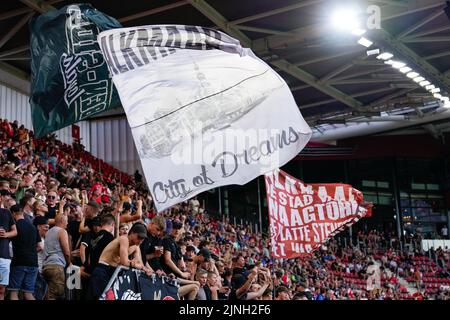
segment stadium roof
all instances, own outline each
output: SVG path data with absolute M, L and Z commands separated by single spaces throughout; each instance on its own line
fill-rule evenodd
M 369 125 L 388 120 L 391 126 L 386 126 L 385 130 L 418 125 L 436 136 L 448 127 L 444 124 L 448 116 L 435 116 L 443 108 L 440 96 L 450 96 L 450 18 L 444 10 L 447 6 L 445 0 L 376 0 L 371 1 L 299 0 L 194 0 L 172 1 L 165 0 L 143 1 L 97 1 L 88 1 L 97 9 L 116 18 L 125 26 L 134 26 L 152 24 L 187 24 L 218 28 L 239 39 L 244 46 L 251 47 L 255 53 L 281 74 L 288 84 L 305 118 L 319 136 L 327 131 L 349 127 L 362 123 Z M 23 77 L 29 77 L 30 67 L 29 38 L 27 22 L 33 15 L 76 2 L 59 0 L 40 1 L 34 0 L 2 0 L 0 4 L 0 68 L 11 70 Z M 356 6 L 363 12 L 372 12 L 373 5 L 380 9 L 381 29 L 368 29 L 363 37 L 370 40 L 371 46 L 367 47 L 357 42 L 361 37 L 337 30 L 332 21 L 334 12 Z M 389 65 L 375 53 L 369 55 L 368 51 L 377 49 L 382 53 L 391 53 L 398 66 Z M 402 62 L 419 74 L 414 79 L 399 71 Z M 441 91 L 433 92 L 420 84 L 420 75 Z M 432 125 L 436 120 L 440 123 L 439 130 Z M 396 122 L 405 124 L 396 127 Z M 364 18 L 369 19 L 368 13 Z

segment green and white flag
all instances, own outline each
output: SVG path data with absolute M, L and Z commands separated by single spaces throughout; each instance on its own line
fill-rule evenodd
M 32 111 L 32 120 L 36 137 L 40 137 L 109 109 L 120 106 L 120 100 L 114 87 L 105 62 L 97 41 L 97 36 L 101 31 L 122 27 L 117 20 L 98 11 L 88 4 L 74 4 L 43 14 L 34 19 L 30 22 L 31 44 L 31 73 L 32 77 L 30 102 Z

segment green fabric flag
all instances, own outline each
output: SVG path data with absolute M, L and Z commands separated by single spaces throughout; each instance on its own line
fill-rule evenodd
M 120 99 L 115 89 L 103 56 L 97 41 L 97 35 L 101 32 L 109 29 L 121 27 L 120 23 L 115 19 L 100 12 L 88 4 L 76 4 L 66 6 L 58 10 L 51 11 L 33 19 L 30 23 L 32 61 L 31 66 L 31 73 L 32 77 L 30 102 L 35 136 L 39 138 L 49 133 L 110 109 L 120 106 Z

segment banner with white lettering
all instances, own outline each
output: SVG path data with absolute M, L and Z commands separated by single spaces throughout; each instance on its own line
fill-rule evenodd
M 272 249 L 273 257 L 279 259 L 290 259 L 309 255 L 330 238 L 362 218 L 371 216 L 372 204 L 364 202 L 363 195 L 360 191 L 347 184 L 306 184 L 280 170 L 275 170 L 265 175 L 267 197 L 269 214 Z
M 101 31 L 122 27 L 117 20 L 102 13 L 88 4 L 72 4 L 57 10 L 53 10 L 32 19 L 29 26 L 31 37 L 30 44 L 31 58 L 31 90 L 30 101 L 34 131 L 37 138 L 42 137 L 49 133 L 90 117 L 120 105 L 119 97 L 114 87 L 102 54 L 97 42 L 97 36 Z
M 110 280 L 111 286 L 106 288 L 100 300 L 180 300 L 178 290 L 179 286 L 177 280 L 166 277 L 159 277 L 156 275 L 148 276 L 140 271 L 132 269 L 122 270 L 113 276 L 115 278 Z
M 311 137 L 311 130 L 304 120 L 285 81 L 264 62 L 255 56 L 251 50 L 241 47 L 239 41 L 217 30 L 193 26 L 171 25 L 154 25 L 105 31 L 99 35 L 98 40 L 108 65 L 128 119 L 146 178 L 158 212 L 204 191 L 228 184 L 245 184 L 258 176 L 281 166 L 298 154 Z

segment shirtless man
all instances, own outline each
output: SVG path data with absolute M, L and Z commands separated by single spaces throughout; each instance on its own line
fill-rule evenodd
M 147 275 L 151 275 L 154 271 L 149 267 L 145 266 L 142 261 L 139 246 L 147 236 L 147 231 L 145 225 L 141 223 L 136 223 L 131 228 L 128 233 L 117 238 L 108 244 L 103 251 L 100 257 L 98 265 L 94 270 L 91 277 L 91 293 L 96 300 L 100 297 L 109 281 L 114 273 L 115 269 L 120 265 L 132 268 L 143 270 Z

